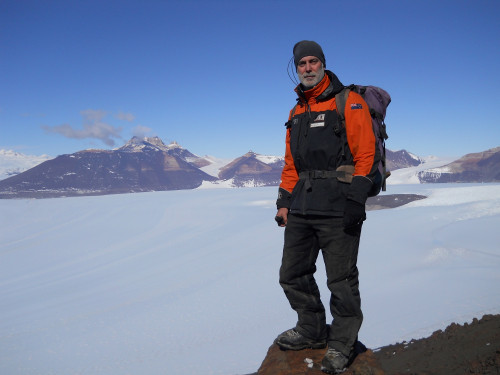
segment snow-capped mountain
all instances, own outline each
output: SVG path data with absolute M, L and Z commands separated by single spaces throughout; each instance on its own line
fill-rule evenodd
M 184 154 L 188 158 L 194 158 L 195 162 L 200 160 L 188 151 L 181 148 L 177 145 L 167 146 L 157 138 L 146 138 L 142 140 L 132 138 L 123 148 L 112 150 L 86 150 L 71 154 L 61 155 L 54 159 L 45 162 L 18 175 L 0 181 L 0 198 L 23 197 L 51 197 L 81 195 L 95 195 L 151 191 L 193 189 L 201 185 L 203 181 L 212 181 L 217 179 L 200 170 L 198 166 L 177 155 Z
M 241 157 L 236 159 L 222 168 L 218 175 L 219 179 L 226 181 L 231 179 L 233 185 L 238 187 L 247 186 L 272 186 L 279 185 L 281 174 L 284 164 L 284 159 L 282 158 L 269 156 L 262 156 L 251 151 Z
M 89 195 L 201 188 L 275 186 L 279 185 L 285 157 L 261 155 L 251 151 L 240 157 L 233 160 L 219 159 L 212 156 L 197 156 L 175 142 L 166 145 L 159 137 L 133 137 L 124 146 L 111 150 L 85 150 L 69 155 L 63 155 L 45 162 L 23 172 L 0 181 L 0 198 L 27 197 L 50 197 L 80 195 Z M 499 181 L 500 147 L 482 153 L 466 155 L 463 159 L 430 157 L 421 158 L 405 150 L 395 151 L 387 150 L 387 166 L 392 174 L 387 181 L 388 185 L 428 182 L 478 182 Z M 0 156 L 11 154 L 4 151 Z
M 386 164 L 387 170 L 392 171 L 403 168 L 412 167 L 420 165 L 424 161 L 421 158 L 405 150 L 401 150 L 397 151 L 386 150 Z
M 167 152 L 173 148 L 179 147 L 176 142 L 174 142 L 168 146 L 164 144 L 162 140 L 158 137 L 147 137 L 141 138 L 134 136 L 124 145 L 120 147 L 115 149 L 115 151 L 133 152 L 156 151 L 160 151 Z
M 34 155 L 28 155 L 16 152 L 12 150 L 8 150 L 0 149 L 0 180 L 16 175 L 25 171 L 47 160 L 53 159 L 52 157 L 47 155 L 42 155 L 38 156 Z
M 492 149 L 477 153 L 468 154 L 457 160 L 445 165 L 435 168 L 425 170 L 418 173 L 418 177 L 421 183 L 436 182 L 440 183 L 457 182 L 500 182 L 500 146 Z
M 200 168 L 209 165 L 210 161 L 195 155 L 182 147 L 175 141 L 167 145 L 158 137 L 147 137 L 141 138 L 134 136 L 122 147 L 115 149 L 116 151 L 133 152 L 143 152 L 154 151 L 165 152 L 172 156 L 178 157 Z
M 200 157 L 192 153 L 175 142 L 167 145 L 158 137 L 144 138 L 133 137 L 124 146 L 111 150 L 86 150 L 67 155 L 62 155 L 52 160 L 47 164 L 33 168 L 19 175 L 0 182 L 0 198 L 25 197 L 48 197 L 82 195 L 96 195 L 135 192 L 219 187 L 245 187 L 278 185 L 284 162 L 282 157 L 260 155 L 250 152 L 235 160 L 219 159 L 210 156 Z

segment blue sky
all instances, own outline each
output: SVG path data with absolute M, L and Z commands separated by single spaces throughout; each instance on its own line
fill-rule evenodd
M 390 137 L 386 146 L 392 150 L 406 149 L 418 155 L 456 156 L 500 146 L 500 72 L 500 1 L 401 1 L 245 1 L 59 0 L 0 0 L 0 147 L 24 153 L 57 155 L 92 148 L 108 149 L 121 146 L 134 135 L 158 136 L 168 143 L 174 140 L 195 154 L 231 158 L 240 156 L 250 150 L 263 154 L 281 155 L 284 151 L 284 124 L 295 101 L 294 86 L 287 75 L 287 66 L 295 42 L 305 39 L 318 41 L 323 47 L 327 68 L 335 72 L 344 84 L 356 83 L 378 85 L 393 96 L 386 120 Z

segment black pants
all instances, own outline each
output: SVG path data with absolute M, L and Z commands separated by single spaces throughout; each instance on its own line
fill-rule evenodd
M 290 214 L 286 228 L 282 262 L 280 270 L 280 283 L 291 306 L 298 313 L 297 331 L 310 339 L 328 339 L 328 346 L 349 355 L 353 349 L 363 319 L 360 300 L 357 263 L 357 258 L 361 229 L 361 225 L 354 230 L 346 231 L 343 227 L 343 219 L 339 217 L 315 216 L 302 216 Z M 333 320 L 328 331 L 326 323 L 325 309 L 320 299 L 320 294 L 314 276 L 318 254 L 321 248 L 327 275 L 327 285 L 331 292 L 330 309 Z

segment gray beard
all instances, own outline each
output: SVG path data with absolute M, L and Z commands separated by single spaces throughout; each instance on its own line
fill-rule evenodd
M 317 79 L 314 84 L 310 85 L 303 77 L 303 75 L 298 74 L 298 76 L 304 91 L 310 90 L 311 89 L 319 83 L 323 78 L 325 74 L 325 71 L 323 65 L 321 69 L 316 73 L 317 75 Z

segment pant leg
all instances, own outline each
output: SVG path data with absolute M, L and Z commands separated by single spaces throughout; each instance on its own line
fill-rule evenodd
M 318 287 L 314 278 L 314 274 L 316 270 L 316 262 L 319 251 L 317 239 L 314 230 L 305 217 L 291 214 L 288 218 L 285 234 L 282 262 L 279 281 L 291 306 L 298 313 L 298 321 L 295 329 L 303 335 L 311 339 L 323 339 L 327 338 L 325 309 L 321 301 Z
M 316 226 L 319 245 L 322 250 L 327 274 L 327 284 L 331 293 L 330 308 L 333 319 L 328 335 L 328 346 L 340 351 L 346 355 L 350 354 L 357 339 L 363 318 L 360 299 L 357 260 L 361 228 L 361 224 L 356 230 L 345 231 L 343 227 L 343 218 L 332 218 L 325 219 L 322 224 Z

